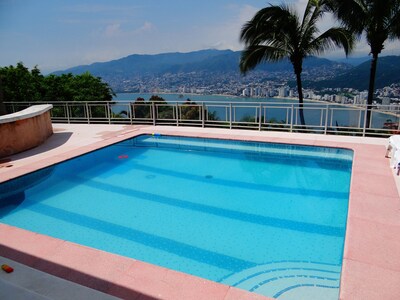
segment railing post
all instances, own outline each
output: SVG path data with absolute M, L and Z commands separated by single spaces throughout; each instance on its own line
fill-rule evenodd
M 90 124 L 90 120 L 89 111 L 88 102 L 85 102 L 86 113 L 87 119 L 88 124 Z
M 290 128 L 290 132 L 293 132 L 293 120 L 294 110 L 294 106 L 292 103 L 291 108 L 291 113 Z
M 325 136 L 327 134 L 328 124 L 329 107 L 329 106 L 330 105 L 326 105 L 326 110 L 325 121 L 324 132 Z
M 229 108 L 229 113 L 230 127 L 228 128 L 232 129 L 232 104 L 230 101 L 229 105 L 230 103 Z
M 112 113 L 111 111 L 109 102 L 108 101 L 106 106 L 107 106 L 108 123 L 111 124 L 111 113 Z
M 366 131 L 366 121 L 367 117 L 368 105 L 366 105 L 364 115 L 363 129 L 362 136 L 365 137 Z
M 179 104 L 180 103 L 176 102 L 175 109 L 174 113 L 176 118 L 176 125 L 179 126 Z
M 321 112 L 320 117 L 320 125 L 318 126 L 322 126 L 323 122 L 323 110 L 325 109 L 321 108 L 320 111 Z
M 152 102 L 152 108 L 153 122 L 153 126 L 157 125 L 156 124 L 156 115 L 155 106 L 155 102 Z
M 205 118 L 206 120 L 205 111 L 205 106 L 203 101 L 202 104 L 202 128 L 206 127 L 205 126 Z
M 129 108 L 130 124 L 133 125 L 133 104 L 134 106 L 133 102 L 128 102 Z
M 262 121 L 262 103 L 260 103 L 259 106 L 259 131 L 261 131 Z
M 66 115 L 68 124 L 70 124 L 70 120 L 69 107 L 67 102 L 65 103 Z

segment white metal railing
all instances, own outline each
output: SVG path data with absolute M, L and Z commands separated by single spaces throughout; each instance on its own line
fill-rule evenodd
M 48 102 L 44 103 L 32 102 L 5 102 L 9 114 L 33 105 L 42 104 L 53 104 L 51 112 L 52 121 L 56 123 L 77 123 L 140 124 L 190 126 L 235 128 L 263 130 L 294 131 L 328 134 L 341 134 L 365 136 L 385 136 L 400 133 L 400 112 L 388 109 L 374 107 L 323 103 L 304 103 L 304 111 L 305 125 L 300 124 L 299 112 L 300 108 L 298 103 L 268 102 L 235 102 L 213 101 L 195 102 L 172 102 Z M 366 120 L 367 111 L 371 111 L 370 126 L 366 126 Z

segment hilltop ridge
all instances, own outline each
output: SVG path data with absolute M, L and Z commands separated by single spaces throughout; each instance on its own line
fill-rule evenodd
M 232 71 L 239 72 L 239 63 L 241 51 L 223 50 L 208 49 L 185 53 L 175 52 L 150 55 L 140 54 L 134 54 L 118 59 L 106 62 L 98 62 L 88 65 L 82 65 L 74 67 L 61 71 L 52 72 L 55 74 L 60 74 L 65 73 L 80 74 L 88 71 L 94 75 L 100 76 L 121 75 L 128 76 L 144 74 L 157 74 L 187 72 L 198 72 L 202 71 L 217 72 L 221 72 Z M 322 58 L 312 57 L 305 60 L 304 68 L 328 65 L 332 67 L 341 67 L 345 69 L 350 68 L 349 64 L 337 62 Z M 275 63 L 266 63 L 259 66 L 256 70 L 273 72 L 280 71 L 292 71 L 292 66 L 288 60 Z

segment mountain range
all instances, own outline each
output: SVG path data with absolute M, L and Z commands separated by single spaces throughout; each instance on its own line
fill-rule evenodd
M 106 62 L 99 62 L 88 65 L 77 66 L 66 70 L 53 72 L 57 75 L 65 73 L 80 74 L 87 72 L 100 77 L 118 90 L 121 82 L 138 80 L 145 78 L 159 78 L 176 74 L 201 74 L 202 77 L 211 79 L 213 75 L 218 74 L 220 79 L 224 74 L 234 74 L 240 77 L 239 64 L 241 52 L 239 51 L 209 49 L 186 53 L 167 53 L 151 55 L 143 55 L 135 54 L 119 59 Z M 355 67 L 350 64 L 317 57 L 308 57 L 304 62 L 303 66 L 305 86 L 317 88 L 326 87 L 350 87 L 364 90 L 368 81 L 370 62 L 365 62 Z M 396 82 L 400 82 L 400 57 L 394 56 L 380 57 L 378 68 L 376 83 L 377 88 Z M 293 67 L 287 59 L 276 63 L 263 63 L 250 73 L 255 74 L 259 73 L 262 78 L 271 80 L 275 78 L 282 79 L 282 77 L 293 76 Z M 175 84 L 187 84 L 183 81 Z
M 129 76 L 155 74 L 173 73 L 186 72 L 184 73 L 205 71 L 210 72 L 239 72 L 239 63 L 241 52 L 228 50 L 216 50 L 210 49 L 186 53 L 169 53 L 150 55 L 144 55 L 134 54 L 120 59 L 104 62 L 94 63 L 90 65 L 83 65 L 75 67 L 62 71 L 55 72 L 52 74 L 60 74 L 65 73 L 80 74 L 88 71 L 96 76 L 121 76 L 119 75 Z M 323 66 L 335 67 L 340 66 L 347 69 L 350 65 L 344 63 L 332 61 L 323 58 L 311 57 L 305 60 L 304 69 Z M 273 72 L 292 71 L 292 66 L 288 60 L 283 60 L 282 62 L 272 63 L 265 63 L 256 68 L 256 70 Z

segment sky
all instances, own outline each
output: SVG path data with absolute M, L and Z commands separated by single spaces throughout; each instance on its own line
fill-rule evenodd
M 250 20 L 258 10 L 271 4 L 278 4 L 283 1 L 267 0 L 67 0 L 0 0 L 0 66 L 14 65 L 21 60 L 29 69 L 37 65 L 43 73 L 60 70 L 79 65 L 118 59 L 133 54 L 153 54 L 169 52 L 187 52 L 205 49 L 221 49 L 242 50 L 244 45 L 239 42 L 240 30 L 244 23 Z M 400 55 L 400 42 L 387 43 L 383 55 Z M 352 56 L 366 56 L 369 52 L 369 46 L 362 40 Z M 283 0 L 302 11 L 307 0 Z M 321 22 L 321 30 L 328 28 L 335 22 L 328 17 Z M 344 57 L 343 50 L 325 54 L 326 57 Z

